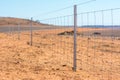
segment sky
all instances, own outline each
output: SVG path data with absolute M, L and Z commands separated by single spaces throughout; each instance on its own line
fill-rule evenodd
M 55 17 L 60 16 L 66 15 L 73 14 L 73 7 L 58 12 L 54 12 L 49 14 L 45 14 L 48 12 L 51 12 L 56 10 L 70 6 L 74 6 L 72 5 L 82 3 L 90 0 L 1 0 L 0 3 L 0 16 L 3 17 L 11 17 L 26 18 L 28 19 L 32 17 L 36 19 L 42 20 L 43 19 Z M 116 8 L 120 8 L 120 0 L 97 0 L 87 4 L 81 5 L 78 6 L 78 13 L 90 11 L 99 10 L 105 9 Z

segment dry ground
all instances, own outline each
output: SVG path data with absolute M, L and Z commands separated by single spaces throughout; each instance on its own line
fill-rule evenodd
M 21 37 L 20 40 L 17 39 L 18 37 L 17 33 L 10 34 L 5 34 L 1 33 L 0 36 L 0 80 L 120 80 L 120 42 L 119 38 L 112 40 L 109 38 L 103 37 L 105 38 L 99 37 L 90 37 L 78 35 L 77 40 L 77 72 L 73 72 L 72 70 L 73 62 L 73 36 L 71 35 L 56 35 L 59 33 L 66 31 L 71 31 L 71 28 L 70 30 L 66 29 L 56 29 L 52 30 L 45 30 L 34 32 L 33 42 L 33 46 L 29 46 L 30 37 L 28 36 L 30 36 L 29 32 L 25 32 L 21 33 Z M 81 31 L 89 31 L 86 29 L 78 30 Z M 90 32 L 94 29 L 89 29 Z

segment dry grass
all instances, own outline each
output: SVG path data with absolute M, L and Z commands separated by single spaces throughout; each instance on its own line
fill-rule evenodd
M 120 40 L 115 39 L 117 40 L 112 41 L 112 40 L 108 38 L 104 38 L 104 39 L 101 37 L 91 38 L 80 36 L 77 37 L 78 40 L 77 45 L 77 72 L 73 72 L 72 70 L 73 58 L 73 36 L 71 35 L 59 35 L 57 34 L 66 31 L 70 31 L 73 29 L 67 30 L 69 29 L 57 29 L 55 30 L 47 30 L 34 32 L 33 42 L 33 46 L 28 45 L 28 44 L 30 40 L 29 36 L 29 32 L 25 32 L 21 34 L 21 40 L 17 40 L 17 34 L 10 35 L 8 36 L 5 34 L 0 34 L 0 45 L 1 43 L 0 50 L 0 80 L 120 80 Z M 83 30 L 87 31 L 87 28 Z

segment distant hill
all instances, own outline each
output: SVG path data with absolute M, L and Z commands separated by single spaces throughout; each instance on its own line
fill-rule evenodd
M 29 25 L 31 21 L 28 19 L 15 18 L 11 17 L 0 17 L 0 26 L 15 26 L 19 24 L 22 25 Z M 34 25 L 38 26 L 43 25 L 37 21 L 33 21 L 33 25 Z
M 31 20 L 27 19 L 16 18 L 8 17 L 0 17 L 0 32 L 8 32 L 13 31 L 11 32 L 18 31 L 18 23 L 21 31 L 26 31 L 30 30 Z M 52 25 L 44 24 L 43 24 L 38 21 L 32 21 L 32 25 L 33 25 L 32 29 L 35 30 L 49 29 L 53 29 L 60 28 Z

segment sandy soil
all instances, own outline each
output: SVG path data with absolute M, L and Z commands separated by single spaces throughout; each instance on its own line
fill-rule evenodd
M 25 32 L 21 33 L 21 37 L 19 41 L 17 33 L 7 34 L 0 33 L 0 80 L 120 80 L 120 41 L 118 38 L 114 39 L 98 37 L 90 37 L 77 35 L 77 70 L 76 72 L 72 71 L 73 65 L 73 36 L 71 35 L 56 35 L 59 33 L 66 31 L 71 31 L 71 29 L 60 29 L 56 29 L 52 30 L 46 30 L 38 31 L 34 32 L 33 42 L 33 46 L 30 46 L 30 36 L 29 32 Z M 87 31 L 87 29 L 79 29 L 79 32 L 83 31 Z M 90 32 L 93 29 L 89 29 Z

